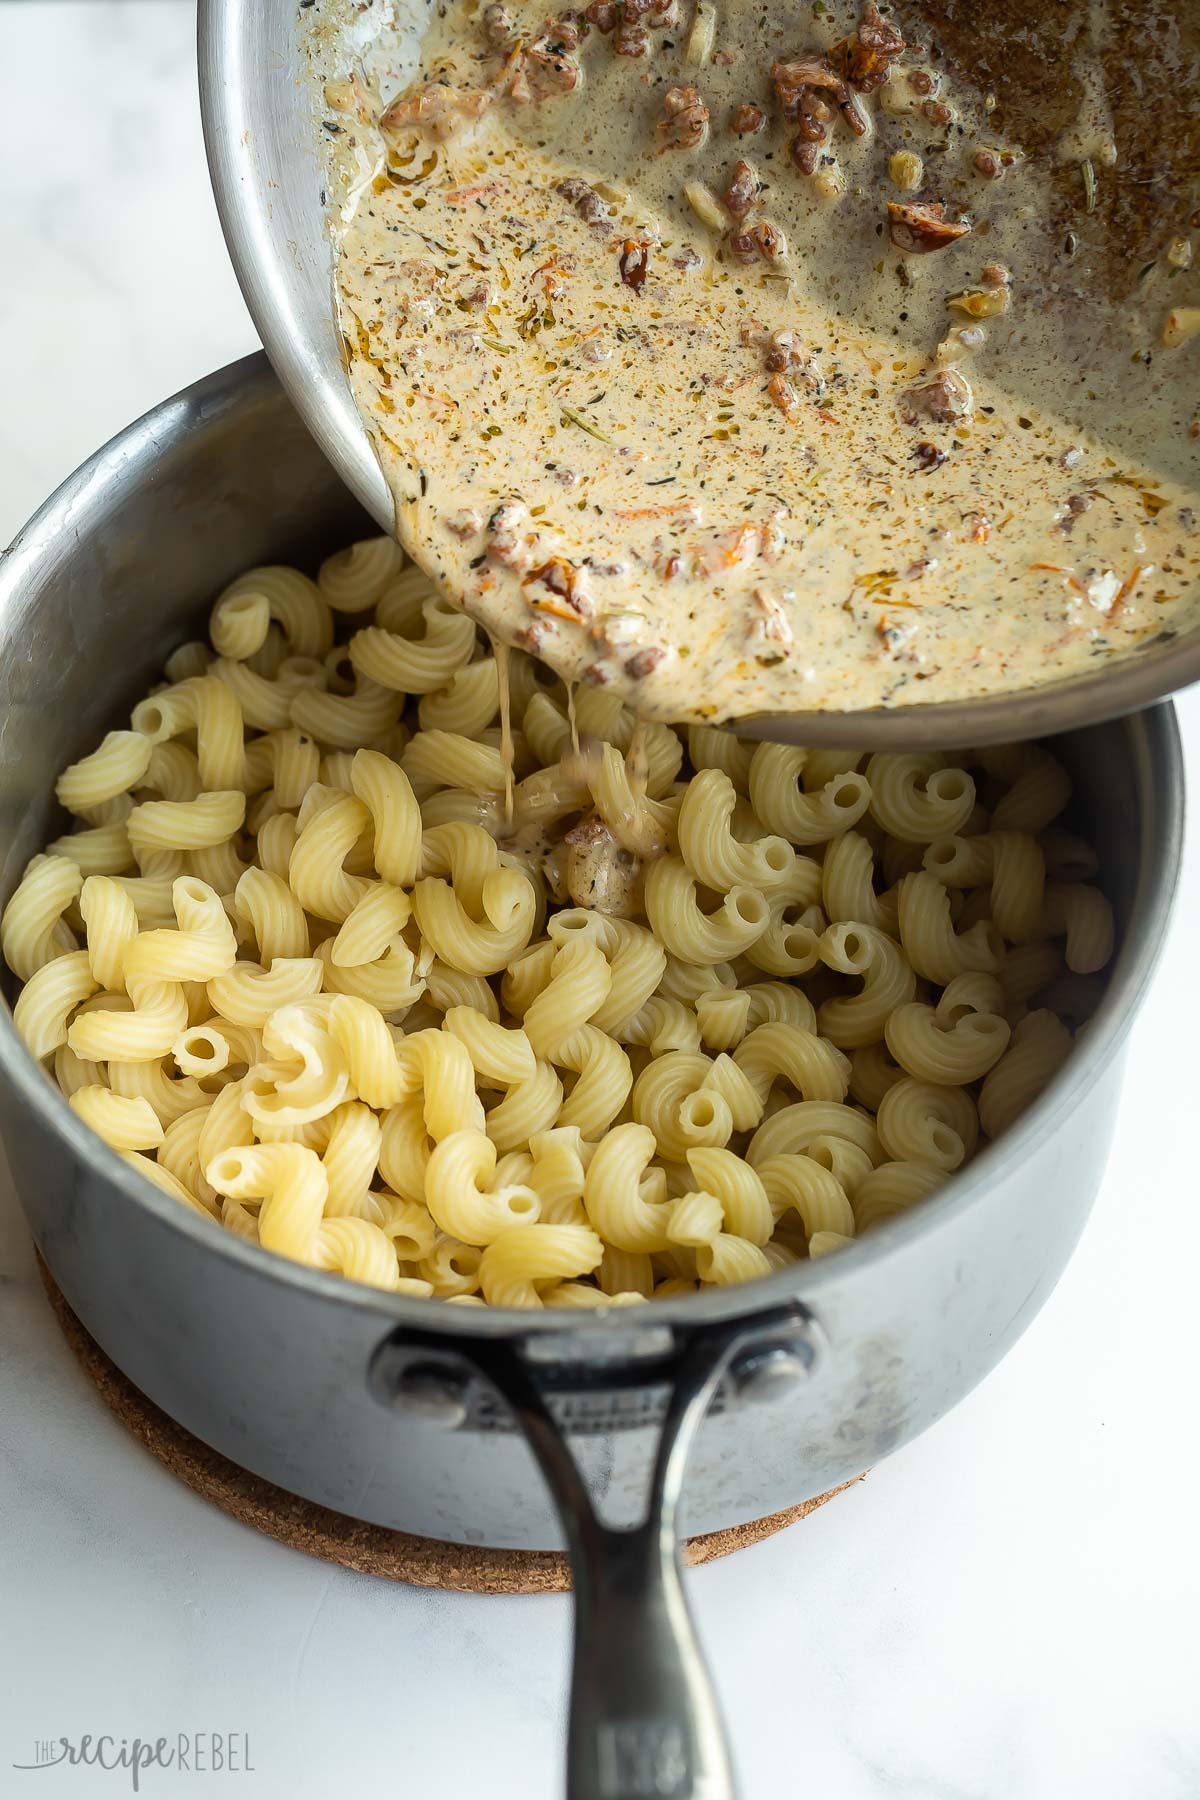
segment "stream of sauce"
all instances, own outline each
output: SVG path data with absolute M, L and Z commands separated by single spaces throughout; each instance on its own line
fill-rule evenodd
M 1200 546 L 1192 512 L 1200 479 L 1195 272 L 1191 219 L 1163 217 L 1164 284 L 1114 299 L 1085 229 L 1120 174 L 1120 150 L 1094 69 L 1106 26 L 1102 8 L 1074 52 L 1083 71 L 1080 118 L 1051 155 L 1030 156 L 995 127 L 1003 103 L 889 28 L 870 8 L 816 5 L 799 28 L 746 1 L 630 0 L 546 19 L 543 6 L 448 7 L 431 21 L 417 81 L 398 98 L 349 81 L 329 96 L 377 151 L 341 234 L 337 285 L 351 383 L 396 498 L 398 534 L 416 560 L 499 639 L 536 652 L 568 679 L 612 686 L 646 718 L 723 720 L 754 713 L 963 699 L 1057 680 L 1200 623 Z

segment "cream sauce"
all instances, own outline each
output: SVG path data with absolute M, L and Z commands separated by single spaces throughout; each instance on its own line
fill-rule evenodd
M 880 88 L 833 105 L 807 175 L 793 164 L 780 61 L 822 52 L 840 70 L 860 13 L 830 6 L 800 31 L 739 0 L 718 6 L 712 51 L 698 67 L 690 0 L 680 21 L 647 29 L 643 56 L 614 54 L 620 34 L 546 23 L 540 7 L 451 8 L 433 22 L 410 98 L 387 108 L 376 175 L 363 183 L 340 245 L 339 298 L 351 383 L 397 501 L 398 533 L 415 560 L 500 638 L 537 652 L 569 680 L 599 681 L 629 695 L 642 715 L 676 720 L 958 699 L 1058 680 L 1200 622 L 1200 547 L 1191 513 L 1200 479 L 1195 342 L 1163 347 L 1165 311 L 1195 302 L 1195 264 L 1174 265 L 1170 288 L 1116 302 L 1064 223 L 1064 191 L 1094 209 L 1120 162 L 1085 42 L 1078 47 L 1086 107 L 1054 155 L 1032 157 L 988 129 L 995 102 L 906 48 Z M 926 255 L 890 242 L 887 205 L 938 203 L 971 230 Z M 754 105 L 764 128 L 736 135 L 733 109 Z

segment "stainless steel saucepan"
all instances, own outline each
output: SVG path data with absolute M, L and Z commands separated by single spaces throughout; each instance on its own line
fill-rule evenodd
M 430 0 L 327 0 L 297 9 L 296 0 L 200 0 L 200 84 L 206 143 L 216 198 L 231 256 L 253 319 L 284 386 L 346 485 L 385 529 L 393 530 L 393 502 L 350 394 L 334 312 L 332 214 L 322 148 L 323 82 L 360 65 L 393 92 L 415 69 Z M 960 0 L 901 0 L 893 7 L 911 41 L 937 42 L 939 53 L 999 96 L 998 122 L 1031 152 L 1048 159 L 1087 99 L 1076 52 L 1098 21 L 1103 25 L 1104 98 L 1121 151 L 1121 178 L 1112 202 L 1087 223 L 1098 241 L 1089 275 L 1115 303 L 1138 301 L 1139 283 L 1181 223 L 1200 216 L 1200 10 L 1186 1 L 1164 10 L 1153 0 L 1108 0 L 1101 15 L 1091 0 L 995 0 L 986 8 Z M 742 724 L 743 732 L 805 744 L 840 743 L 891 749 L 1017 741 L 1120 716 L 1200 679 L 1200 627 L 1069 680 L 966 701 L 760 717 Z M 1191 350 L 1178 378 L 1195 379 Z M 1063 277 L 1062 302 L 1069 305 L 1073 283 Z
M 1099 848 L 1119 920 L 1119 946 L 1105 1000 L 1069 1062 L 1017 1126 L 936 1196 L 843 1252 L 748 1285 L 599 1315 L 461 1309 L 388 1295 L 275 1257 L 212 1226 L 145 1182 L 87 1130 L 24 1048 L 0 1005 L 0 1121 L 22 1203 L 41 1251 L 69 1303 L 115 1364 L 162 1409 L 219 1452 L 290 1491 L 369 1522 L 442 1539 L 526 1548 L 570 1547 L 577 1591 L 576 1666 L 569 1758 L 571 1800 L 727 1800 L 733 1791 L 718 1719 L 679 1583 L 678 1536 L 739 1524 L 816 1495 L 865 1469 L 930 1425 L 990 1370 L 1029 1323 L 1061 1274 L 1089 1211 L 1106 1157 L 1125 1039 L 1162 944 L 1180 857 L 1183 774 L 1172 710 L 1164 706 L 1056 742 L 1075 779 L 1078 822 Z M 198 633 L 215 592 L 246 566 L 281 559 L 307 565 L 364 531 L 365 521 L 259 354 L 209 377 L 138 421 L 69 479 L 23 531 L 0 571 L 0 907 L 31 855 L 61 828 L 52 792 L 57 773 L 127 715 L 177 643 Z

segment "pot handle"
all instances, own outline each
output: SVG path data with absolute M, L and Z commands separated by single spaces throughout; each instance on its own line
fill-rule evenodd
M 373 1359 L 368 1379 L 377 1398 L 452 1428 L 465 1422 L 468 1410 L 458 1369 L 484 1376 L 508 1404 L 544 1475 L 567 1539 L 575 1590 L 574 1650 L 567 1762 L 566 1800 L 736 1800 L 736 1791 L 718 1705 L 690 1615 L 681 1579 L 679 1516 L 687 1461 L 698 1428 L 723 1378 L 729 1378 L 739 1403 L 770 1400 L 794 1388 L 795 1378 L 807 1375 L 819 1353 L 820 1331 L 808 1309 L 794 1303 L 745 1319 L 704 1326 L 683 1335 L 666 1334 L 671 1349 L 644 1364 L 544 1360 L 529 1340 L 459 1339 L 451 1362 L 440 1334 L 398 1331 L 382 1342 Z M 596 1395 L 634 1388 L 668 1390 L 641 1524 L 617 1529 L 602 1523 L 551 1403 L 554 1396 Z
M 513 1407 L 555 1501 L 569 1547 L 575 1591 L 574 1649 L 567 1754 L 566 1800 L 737 1800 L 721 1714 L 682 1587 L 679 1517 L 687 1461 L 700 1424 L 725 1373 L 748 1399 L 772 1397 L 810 1368 L 815 1351 L 811 1320 L 790 1311 L 775 1331 L 764 1335 L 762 1322 L 748 1330 L 744 1321 L 695 1333 L 670 1361 L 668 1406 L 659 1433 L 643 1522 L 628 1530 L 602 1524 L 563 1434 L 529 1365 L 518 1351 L 490 1361 L 488 1374 Z

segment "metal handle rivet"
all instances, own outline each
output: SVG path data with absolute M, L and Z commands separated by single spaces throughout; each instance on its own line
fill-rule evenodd
M 778 1345 L 749 1353 L 734 1364 L 731 1372 L 739 1397 L 756 1404 L 769 1404 L 794 1391 L 798 1383 L 808 1375 L 812 1360 L 811 1347 L 800 1348 Z
M 393 1405 L 409 1416 L 448 1429 L 453 1429 L 464 1423 L 468 1412 L 467 1383 L 464 1377 L 447 1367 L 433 1364 L 412 1364 L 399 1374 L 393 1392 Z

